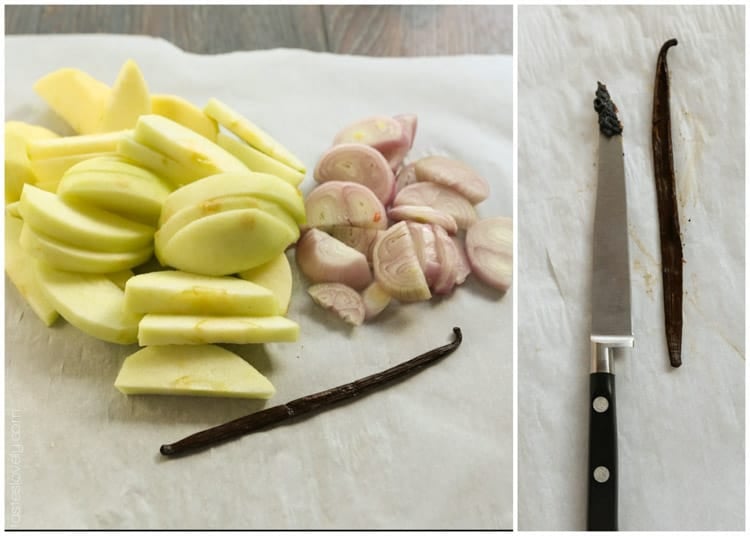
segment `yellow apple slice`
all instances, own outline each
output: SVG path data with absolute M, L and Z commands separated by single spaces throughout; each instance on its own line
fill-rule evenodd
M 254 148 L 245 142 L 219 132 L 216 138 L 217 144 L 242 161 L 251 171 L 267 173 L 278 177 L 288 182 L 293 186 L 297 186 L 304 180 L 305 174 L 284 164 L 260 151 Z
M 6 203 L 18 201 L 24 183 L 34 184 L 37 180 L 31 168 L 27 152 L 27 145 L 30 140 L 56 138 L 57 134 L 45 128 L 38 126 L 16 121 L 7 121 L 5 125 L 5 189 Z
M 104 133 L 30 140 L 27 145 L 28 156 L 31 161 L 79 155 L 116 152 L 117 146 L 122 137 L 130 131 L 121 131 Z
M 223 348 L 213 345 L 198 345 L 194 346 L 176 345 L 174 346 L 153 346 L 142 349 L 126 358 L 114 384 L 119 391 L 128 395 L 148 394 L 159 395 L 181 395 L 268 399 L 275 393 L 275 389 L 268 379 L 241 357 Z
M 141 317 L 124 310 L 124 292 L 105 275 L 95 274 L 86 274 L 57 270 L 45 263 L 38 262 L 35 269 L 39 282 L 47 298 L 63 318 L 82 331 L 94 337 L 110 342 L 121 344 L 131 344 L 137 341 L 138 324 Z
M 117 150 L 120 155 L 142 167 L 147 169 L 171 183 L 172 187 L 177 188 L 185 184 L 190 183 L 206 176 L 203 172 L 193 167 L 186 166 L 138 142 L 130 135 L 125 135 L 120 141 Z
M 232 277 L 212 277 L 171 270 L 136 275 L 129 280 L 125 289 L 125 305 L 129 310 L 139 313 L 148 313 L 229 316 L 271 316 L 279 314 L 279 306 L 273 293 L 260 285 Z
M 160 219 L 161 226 L 180 209 L 201 203 L 208 199 L 228 196 L 243 195 L 255 197 L 276 203 L 291 215 L 298 224 L 303 224 L 305 220 L 305 211 L 303 197 L 299 189 L 274 176 L 262 173 L 254 173 L 246 170 L 241 173 L 226 173 L 214 175 L 192 183 L 173 192 L 164 202 Z
M 56 113 L 60 116 L 79 134 L 88 134 L 96 132 L 100 124 L 111 90 L 107 85 L 95 79 L 81 70 L 69 68 L 63 68 L 44 76 L 35 83 L 33 88 L 37 94 L 41 96 Z
M 124 290 L 127 282 L 130 278 L 134 276 L 134 271 L 128 269 L 118 271 L 106 274 L 104 275 L 107 277 L 121 289 Z
M 98 128 L 99 132 L 108 132 L 126 129 L 130 129 L 134 127 L 140 115 L 151 113 L 151 102 L 146 82 L 140 69 L 133 59 L 129 59 L 123 65 L 113 86 L 103 112 L 102 121 Z
M 38 262 L 26 253 L 20 245 L 19 240 L 23 224 L 22 220 L 9 216 L 6 212 L 5 221 L 5 269 L 9 278 L 37 316 L 45 325 L 49 326 L 53 324 L 59 316 L 54 306 L 49 300 L 38 282 L 34 265 Z
M 22 218 L 19 211 L 20 205 L 20 201 L 15 201 L 6 205 L 6 215 L 12 216 L 14 218 L 21 220 Z
M 133 267 L 143 263 L 151 257 L 153 250 L 150 246 L 137 250 L 125 252 L 105 252 L 95 251 L 74 247 L 33 231 L 28 225 L 24 225 L 23 229 L 20 235 L 19 242 L 26 252 L 34 257 L 47 263 L 57 269 L 85 273 L 108 274 Z
M 30 164 L 32 171 L 37 179 L 34 185 L 45 190 L 55 192 L 62 177 L 68 169 L 81 162 L 89 159 L 104 156 L 111 157 L 118 156 L 113 152 L 104 152 L 100 153 L 91 153 L 79 154 L 35 160 L 31 160 Z
M 159 94 L 155 95 L 151 95 L 151 113 L 163 116 L 192 130 L 214 142 L 217 140 L 218 126 L 216 122 L 205 114 L 197 107 L 185 99 L 178 96 L 165 94 Z
M 181 270 L 206 275 L 228 275 L 249 269 L 267 262 L 285 250 L 297 237 L 288 227 L 277 218 L 259 209 L 252 208 L 227 211 L 201 218 L 189 224 L 174 234 L 168 242 L 160 247 L 160 262 Z
M 91 207 L 74 206 L 64 202 L 56 195 L 42 190 L 31 185 L 25 185 L 21 197 L 20 212 L 25 222 L 35 231 L 70 245 L 95 251 L 114 252 L 123 252 L 143 249 L 151 244 L 154 231 L 152 227 L 128 220 L 114 214 Z
M 218 343 L 250 344 L 274 342 L 292 342 L 298 340 L 299 328 L 298 324 L 282 316 L 253 317 L 249 316 L 206 316 L 146 314 L 139 323 L 138 334 L 138 341 L 141 346 L 213 344 Z
M 205 176 L 225 172 L 243 172 L 247 170 L 246 166 L 238 159 L 211 141 L 192 130 L 163 116 L 152 114 L 142 116 L 138 119 L 134 132 L 134 140 L 169 157 L 187 167 L 194 167 Z
M 155 226 L 158 221 L 163 202 L 173 189 L 154 174 L 134 165 L 106 158 L 97 158 L 83 162 L 68 170 L 58 185 L 57 194 L 63 201 L 88 205 L 116 213 L 124 217 Z
M 204 109 L 205 113 L 253 147 L 273 158 L 305 174 L 306 169 L 303 163 L 288 150 L 268 134 L 225 104 L 212 97 Z
M 290 303 L 293 287 L 293 277 L 289 261 L 285 253 L 282 253 L 270 261 L 252 269 L 241 272 L 237 275 L 242 279 L 252 282 L 268 289 L 275 295 L 280 308 L 280 314 L 286 314 Z

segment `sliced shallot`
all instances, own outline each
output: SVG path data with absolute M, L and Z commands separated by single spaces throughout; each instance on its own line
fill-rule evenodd
M 384 206 L 373 192 L 368 188 L 358 183 L 338 181 L 330 181 L 321 184 L 311 191 L 305 202 L 307 224 L 312 227 L 328 227 L 336 225 L 347 225 L 361 227 L 383 229 L 388 225 Z
M 358 292 L 351 288 L 341 283 L 323 283 L 310 286 L 308 292 L 314 302 L 322 307 L 335 313 L 346 322 L 352 325 L 358 326 L 362 324 L 365 318 L 366 311 L 364 301 Z
M 395 118 L 387 116 L 372 116 L 349 125 L 340 131 L 334 139 L 333 145 L 345 143 L 359 143 L 368 145 L 379 151 L 389 162 L 392 169 L 396 169 L 411 146 L 413 139 L 410 125 L 406 130 L 403 123 Z
M 454 243 L 443 228 L 437 225 L 433 225 L 436 241 L 436 248 L 441 269 L 431 288 L 435 294 L 442 295 L 449 294 L 453 289 L 456 283 L 458 268 L 458 252 Z
M 460 285 L 465 282 L 465 281 L 471 272 L 471 267 L 468 260 L 463 242 L 457 236 L 450 237 L 455 244 L 458 255 L 455 285 Z
M 419 223 L 409 221 L 407 225 L 412 237 L 417 255 L 427 283 L 431 287 L 441 270 L 440 262 L 438 257 L 435 234 L 430 224 Z
M 400 167 L 405 157 L 413 145 L 417 128 L 417 116 L 413 114 L 402 114 L 394 116 L 394 117 L 402 126 L 407 142 L 404 146 L 397 150 L 392 151 L 388 157 L 388 161 L 391 167 L 394 172 Z
M 423 223 L 429 223 L 438 225 L 444 228 L 448 233 L 453 234 L 457 233 L 458 227 L 456 221 L 452 216 L 428 206 L 410 205 L 402 205 L 389 209 L 388 214 L 389 218 L 396 221 L 408 220 Z
M 396 177 L 395 184 L 395 188 L 396 196 L 402 190 L 408 186 L 417 182 L 415 167 L 414 162 L 405 166 L 402 166 L 398 173 Z
M 472 204 L 476 204 L 486 199 L 489 195 L 489 186 L 486 180 L 467 164 L 457 160 L 441 156 L 431 156 L 415 161 L 415 167 L 417 180 L 437 183 L 454 189 L 468 199 Z
M 432 182 L 419 182 L 410 185 L 400 190 L 393 201 L 393 206 L 414 205 L 427 206 L 450 215 L 454 218 L 459 229 L 467 229 L 478 219 L 474 206 L 462 195 L 455 190 Z
M 383 204 L 388 204 L 392 198 L 395 178 L 392 170 L 388 162 L 380 152 L 370 146 L 358 143 L 344 143 L 346 144 L 335 145 L 323 154 L 317 164 L 314 173 L 315 180 L 320 183 L 332 181 L 357 182 L 371 189 Z
M 334 226 L 327 230 L 332 236 L 349 246 L 364 254 L 369 262 L 372 258 L 372 249 L 378 237 L 386 231 L 378 229 L 367 228 L 348 226 Z
M 405 222 L 399 222 L 388 229 L 377 241 L 373 249 L 373 267 L 376 281 L 381 285 L 386 292 L 399 301 L 408 302 L 427 300 L 432 296 L 419 263 L 411 235 Z
M 369 320 L 382 312 L 390 303 L 392 299 L 391 295 L 387 293 L 377 281 L 373 281 L 362 293 L 361 296 L 364 303 L 365 313 L 365 319 Z
M 314 283 L 334 282 L 341 283 L 356 289 L 364 289 L 372 280 L 372 275 L 366 258 L 363 254 L 324 232 L 313 228 L 306 231 L 297 244 L 295 256 L 298 265 L 305 276 Z
M 472 271 L 481 281 L 501 291 L 505 291 L 510 287 L 512 280 L 512 254 L 513 250 L 512 241 L 513 235 L 511 218 L 503 217 L 494 217 L 480 220 L 468 229 L 466 236 L 466 252 Z

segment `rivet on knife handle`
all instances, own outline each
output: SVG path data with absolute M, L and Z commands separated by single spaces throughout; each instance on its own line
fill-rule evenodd
M 670 47 L 677 45 L 677 39 L 671 39 L 664 43 L 659 53 L 657 62 L 653 105 L 652 144 L 660 233 L 666 337 L 670 362 L 673 367 L 678 367 L 682 364 L 681 355 L 682 329 L 682 286 L 683 258 L 676 191 L 671 136 L 669 76 L 667 64 L 667 52 Z

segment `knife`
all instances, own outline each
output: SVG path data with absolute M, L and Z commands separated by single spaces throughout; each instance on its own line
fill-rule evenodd
M 604 84 L 598 83 L 594 105 L 599 117 L 599 158 L 593 241 L 590 393 L 589 404 L 589 434 L 587 530 L 617 530 L 618 522 L 617 499 L 617 437 L 615 393 L 614 354 L 619 349 L 633 346 L 634 340 L 632 331 L 626 187 L 622 142 L 622 125 L 617 116 L 617 110 Z

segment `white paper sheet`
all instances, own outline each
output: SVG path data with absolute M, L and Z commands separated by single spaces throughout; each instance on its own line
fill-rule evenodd
M 449 299 L 389 309 L 377 322 L 353 330 L 312 304 L 298 276 L 289 316 L 301 324 L 299 343 L 234 348 L 271 379 L 278 391 L 269 406 L 344 383 L 393 365 L 451 340 L 454 324 L 464 329 L 464 345 L 448 359 L 393 387 L 302 422 L 258 433 L 191 457 L 164 461 L 158 454 L 159 445 L 262 408 L 262 402 L 178 397 L 124 397 L 112 385 L 124 357 L 137 349 L 100 342 L 63 323 L 47 330 L 8 283 L 6 291 L 6 378 L 7 453 L 23 450 L 8 466 L 14 479 L 6 481 L 6 524 L 13 528 L 512 528 L 512 290 L 501 299 L 472 278 Z M 512 214 L 512 60 L 506 56 L 399 59 L 373 59 L 281 50 L 202 56 L 184 53 L 165 41 L 142 37 L 102 36 L 7 37 L 6 42 L 6 118 L 60 127 L 60 123 L 32 91 L 32 82 L 51 70 L 67 66 L 80 68 L 111 84 L 126 58 L 137 60 L 153 92 L 178 94 L 201 106 L 213 95 L 235 107 L 284 143 L 309 166 L 304 191 L 312 189 L 311 170 L 338 130 L 350 122 L 375 113 L 417 112 L 420 123 L 411 159 L 438 152 L 468 161 L 491 182 L 492 196 L 478 207 L 481 216 Z
M 620 523 L 621 530 L 743 530 L 745 505 L 744 302 L 744 114 L 744 9 L 740 7 L 547 7 L 519 8 L 519 161 L 519 351 L 519 528 L 533 530 L 582 530 L 585 526 L 591 259 L 598 134 L 593 102 L 597 79 L 607 84 L 624 124 L 635 348 L 616 362 L 619 439 Z M 658 222 L 651 152 L 651 112 L 656 59 L 662 43 L 675 36 L 680 44 L 669 51 L 673 145 L 684 252 L 684 328 L 682 369 L 669 368 L 665 341 Z

